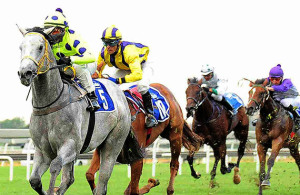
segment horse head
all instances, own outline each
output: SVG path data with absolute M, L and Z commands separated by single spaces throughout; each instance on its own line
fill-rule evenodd
M 203 102 L 206 99 L 207 95 L 206 90 L 201 87 L 197 78 L 195 77 L 193 78 L 189 78 L 188 81 L 188 86 L 185 93 L 186 93 L 186 98 L 187 102 L 186 107 L 187 114 L 187 118 L 194 115 L 195 112 L 198 108 Z
M 249 92 L 249 100 L 246 108 L 247 112 L 246 113 L 251 116 L 257 111 L 264 106 L 265 102 L 269 99 L 270 95 L 269 90 L 268 92 L 267 88 L 262 85 L 253 85 L 250 91 Z
M 28 86 L 32 83 L 35 77 L 40 74 L 46 73 L 49 69 L 52 62 L 55 62 L 55 59 L 52 53 L 50 44 L 49 43 L 45 36 L 47 32 L 43 31 L 44 30 L 40 28 L 36 27 L 32 29 L 23 30 L 25 29 L 20 30 L 24 36 L 24 38 L 20 46 L 21 54 L 21 62 L 18 73 L 20 80 L 23 85 Z

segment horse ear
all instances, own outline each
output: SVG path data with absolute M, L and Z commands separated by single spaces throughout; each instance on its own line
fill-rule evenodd
M 46 28 L 48 29 L 44 29 L 43 32 L 48 35 L 49 35 L 54 28 Z
M 269 84 L 269 80 L 266 78 L 262 85 L 265 86 L 267 86 Z
M 187 83 L 188 84 L 192 83 L 191 82 L 191 78 L 188 78 Z
M 27 31 L 23 28 L 22 28 L 18 26 L 20 25 L 16 24 L 19 30 L 22 34 L 24 37 L 25 35 L 28 31 Z

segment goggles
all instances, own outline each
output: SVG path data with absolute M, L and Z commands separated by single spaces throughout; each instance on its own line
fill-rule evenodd
M 118 45 L 119 41 L 119 39 L 112 40 L 108 39 L 102 39 L 104 46 L 111 46 L 112 47 Z
M 277 81 L 277 82 L 281 80 L 281 77 L 271 77 L 270 80 L 273 81 Z
M 65 32 L 65 29 L 60 27 L 55 27 L 51 32 L 51 33 L 49 34 L 54 35 L 60 34 Z

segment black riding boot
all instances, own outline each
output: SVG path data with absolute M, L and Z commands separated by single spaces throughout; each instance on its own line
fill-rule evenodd
M 295 127 L 294 129 L 296 133 L 300 128 L 300 117 L 295 108 L 291 105 L 287 107 L 287 110 L 291 112 L 292 113 L 294 118 Z
M 87 94 L 87 95 L 90 100 L 92 105 L 90 105 L 86 108 L 90 111 L 95 111 L 99 109 L 100 107 L 99 102 L 98 104 L 98 99 L 94 91 L 91 91 L 93 92 Z
M 223 97 L 221 101 L 222 105 L 224 105 L 230 113 L 231 115 L 232 116 L 236 114 L 236 112 L 230 104 L 226 101 L 224 97 Z
M 147 114 L 146 121 L 145 127 L 150 128 L 156 126 L 158 123 L 154 116 L 153 106 L 152 103 L 151 95 L 148 90 L 146 93 L 142 95 L 142 97 L 144 105 L 145 110 Z

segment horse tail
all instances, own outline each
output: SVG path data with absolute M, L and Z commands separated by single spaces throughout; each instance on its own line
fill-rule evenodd
M 204 139 L 192 131 L 187 122 L 185 121 L 184 120 L 183 133 L 182 139 L 184 147 L 190 151 L 198 151 L 200 147 L 204 144 Z

